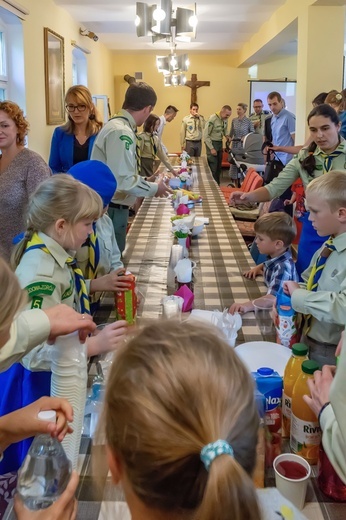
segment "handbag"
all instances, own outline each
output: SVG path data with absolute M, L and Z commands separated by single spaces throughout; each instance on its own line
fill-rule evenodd
M 268 161 L 266 165 L 263 177 L 264 181 L 264 184 L 269 184 L 272 180 L 278 176 L 280 172 L 284 169 L 284 165 L 280 160 L 276 159 L 271 159 L 273 160 Z

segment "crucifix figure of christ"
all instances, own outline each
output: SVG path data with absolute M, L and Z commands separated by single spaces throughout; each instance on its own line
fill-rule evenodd
M 198 81 L 197 78 L 197 74 L 191 74 L 191 80 L 186 81 L 185 86 L 191 88 L 191 103 L 197 103 L 197 89 L 204 86 L 210 86 L 210 81 Z

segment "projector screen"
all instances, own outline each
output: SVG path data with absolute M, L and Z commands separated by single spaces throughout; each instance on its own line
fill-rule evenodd
M 265 110 L 269 110 L 267 102 L 267 97 L 270 92 L 275 91 L 279 92 L 285 101 L 287 110 L 296 113 L 296 82 L 292 81 L 254 81 L 250 80 L 250 113 L 254 112 L 252 107 L 254 99 L 261 99 L 263 102 Z

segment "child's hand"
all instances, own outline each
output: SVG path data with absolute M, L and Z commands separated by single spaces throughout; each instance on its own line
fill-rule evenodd
M 290 199 L 286 199 L 284 202 L 284 206 L 287 206 L 292 204 L 292 201 Z
M 124 275 L 126 269 L 120 268 L 108 274 L 101 277 L 95 279 L 90 282 L 90 291 L 91 293 L 107 291 L 112 292 L 124 291 L 129 289 L 132 278 L 128 275 Z
M 116 350 L 122 343 L 127 334 L 128 330 L 128 324 L 125 320 L 121 320 L 110 324 L 105 327 L 95 336 L 88 338 L 87 343 L 88 357 L 101 354 L 107 352 Z
M 245 314 L 246 313 L 254 310 L 254 306 L 253 305 L 251 301 L 243 303 L 238 303 L 234 302 L 229 309 L 229 313 L 233 315 L 233 314 L 237 313 L 241 314 Z
M 300 288 L 299 284 L 297 282 L 291 281 L 287 281 L 283 283 L 283 289 L 285 294 L 291 296 L 295 290 Z
M 243 276 L 246 278 L 250 279 L 254 279 L 258 276 L 262 275 L 263 273 L 263 264 L 260 264 L 256 266 L 248 271 L 243 272 Z

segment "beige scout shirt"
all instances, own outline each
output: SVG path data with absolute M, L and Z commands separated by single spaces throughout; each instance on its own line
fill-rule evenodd
M 74 276 L 72 269 L 66 265 L 66 260 L 71 255 L 64 250 L 58 243 L 46 234 L 39 232 L 38 234 L 49 250 L 51 254 L 46 253 L 40 249 L 34 249 L 24 254 L 16 270 L 16 274 L 22 288 L 27 290 L 29 297 L 29 302 L 26 308 L 48 308 L 60 303 L 64 303 L 79 311 L 79 302 L 75 295 Z M 41 344 L 22 359 L 22 364 L 27 368 L 33 370 L 50 370 L 50 361 L 47 362 L 45 344 Z
M 316 292 L 306 290 L 306 286 L 311 270 L 324 246 L 321 247 L 314 255 L 311 260 L 310 265 L 301 275 L 304 283 L 299 284 L 301 288 L 294 291 L 292 295 L 292 305 L 295 310 L 304 314 L 312 314 L 311 325 L 307 335 L 317 341 L 337 345 L 346 323 L 346 232 L 334 238 L 333 244 L 336 248 L 328 258 L 319 280 Z
M 154 160 L 156 156 L 160 159 L 165 166 L 171 173 L 175 173 L 174 169 L 170 163 L 167 156 L 162 147 L 161 142 L 156 134 L 152 136 L 147 132 L 143 132 L 138 135 L 140 140 L 139 143 L 141 153 L 141 157 L 145 158 L 149 158 Z M 153 137 L 156 149 L 156 155 L 153 149 L 152 144 L 151 137 Z
M 206 144 L 207 148 L 212 149 L 213 147 L 212 141 L 218 141 L 222 142 L 223 138 L 227 135 L 227 120 L 222 120 L 219 113 L 214 113 L 216 114 L 211 115 L 206 124 L 203 135 L 205 144 Z
M 139 174 L 137 170 L 136 145 L 136 124 L 131 114 L 125 110 L 120 110 L 117 118 L 112 119 L 106 123 L 96 138 L 92 152 L 91 159 L 99 160 L 108 165 L 112 171 L 117 181 L 117 189 L 112 200 L 115 203 L 129 206 L 133 205 L 137 197 L 151 197 L 156 195 L 158 188 L 158 184 L 145 181 Z
M 187 140 L 194 141 L 198 141 L 202 140 L 203 132 L 205 126 L 205 122 L 204 117 L 200 115 L 196 117 L 189 114 L 183 118 L 181 128 L 180 136 L 181 146 L 184 147 Z
M 21 312 L 16 318 L 12 324 L 10 331 L 10 338 L 4 346 L 0 350 L 0 371 L 3 371 L 7 369 L 13 364 L 19 360 L 32 349 L 46 340 L 50 332 L 50 323 L 46 314 L 41 309 L 34 309 Z
M 331 404 L 324 409 L 320 417 L 321 428 L 323 433 L 322 438 L 323 447 L 332 465 L 341 479 L 346 483 L 346 459 L 345 455 L 346 451 L 346 378 L 346 335 L 343 341 L 342 349 L 337 368 L 336 374 L 331 385 L 329 398 Z
M 313 155 L 315 156 L 316 166 L 313 177 L 308 174 L 307 171 L 302 168 L 300 161 L 308 155 L 307 149 L 303 149 L 291 160 L 274 180 L 264 187 L 268 190 L 271 199 L 278 197 L 300 177 L 305 187 L 315 178 L 324 174 L 324 159 L 321 155 L 323 152 L 318 146 Z M 332 165 L 332 170 L 346 170 L 346 141 L 342 139 L 337 149 L 342 151 L 343 153 L 333 158 Z
M 124 267 L 121 258 L 121 254 L 115 237 L 113 223 L 107 214 L 106 214 L 96 221 L 96 229 L 99 245 L 100 258 L 97 273 L 97 277 L 100 277 L 120 268 Z M 75 257 L 80 268 L 85 276 L 89 257 L 89 250 L 87 246 L 82 246 L 76 253 Z M 86 280 L 87 291 L 90 292 L 90 280 Z

